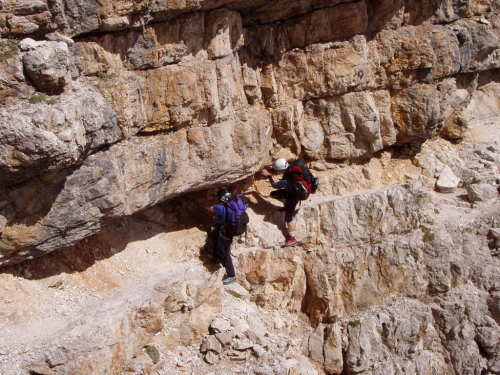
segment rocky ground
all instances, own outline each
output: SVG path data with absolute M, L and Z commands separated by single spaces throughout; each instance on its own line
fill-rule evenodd
M 205 194 L 193 193 L 107 226 L 99 233 L 80 242 L 73 248 L 56 251 L 46 256 L 3 269 L 0 275 L 1 300 L 0 309 L 0 373 L 5 374 L 25 374 L 29 368 L 32 374 L 85 373 L 81 363 L 87 363 L 87 373 L 99 373 L 107 362 L 110 373 L 199 374 L 318 374 L 324 371 L 354 373 L 439 373 L 474 374 L 480 368 L 488 368 L 491 374 L 500 374 L 498 314 L 500 279 L 497 242 L 483 226 L 500 227 L 498 196 L 490 201 L 471 203 L 467 189 L 458 188 L 451 193 L 433 193 L 431 201 L 435 216 L 430 236 L 445 237 L 442 233 L 471 227 L 470 233 L 488 233 L 492 247 L 480 248 L 473 255 L 491 264 L 482 270 L 492 274 L 479 276 L 480 270 L 470 271 L 458 260 L 438 258 L 451 264 L 451 274 L 443 278 L 436 276 L 399 290 L 395 287 L 369 306 L 363 307 L 363 297 L 358 298 L 355 307 L 348 307 L 347 299 L 356 300 L 356 296 L 343 296 L 343 314 L 333 314 L 335 302 L 322 302 L 317 289 L 315 298 L 297 296 L 311 294 L 312 264 L 318 259 L 345 267 L 345 260 L 324 260 L 333 255 L 346 256 L 338 243 L 327 250 L 319 229 L 315 240 L 303 235 L 302 247 L 283 250 L 276 245 L 284 239 L 271 211 L 279 202 L 259 197 L 249 185 L 247 192 L 252 201 L 251 211 L 252 225 L 247 236 L 232 247 L 239 281 L 222 289 L 220 281 L 224 273 L 201 250 L 211 218 L 202 208 Z M 384 153 L 366 165 L 339 166 L 331 179 L 323 178 L 333 195 L 325 194 L 326 188 L 302 207 L 298 218 L 299 234 L 309 230 L 306 212 L 322 202 L 336 202 L 417 178 L 425 187 L 435 176 L 423 177 L 432 160 L 454 166 L 455 156 L 467 152 L 469 166 L 475 162 L 473 150 L 489 151 L 493 159 L 486 167 L 491 183 L 498 184 L 500 127 L 484 124 L 470 129 L 467 140 L 455 145 L 441 140 L 428 141 L 416 158 L 404 157 L 404 150 Z M 471 361 L 455 359 L 468 351 L 452 347 L 452 338 L 440 336 L 436 329 L 440 316 L 449 317 L 445 325 L 461 324 L 459 312 L 454 318 L 446 305 L 462 305 L 490 303 L 490 310 L 480 317 L 487 320 L 455 332 L 463 336 L 468 329 L 484 354 L 470 355 Z M 118 369 L 113 361 L 88 359 L 108 348 L 129 359 Z M 394 352 L 375 351 L 376 341 L 372 336 L 361 342 L 370 330 L 382 329 L 384 344 Z M 112 335 L 123 342 L 129 341 L 129 348 L 118 349 Z M 262 179 L 258 181 L 259 191 L 265 195 L 270 190 Z M 322 303 L 331 304 L 329 313 L 311 305 Z M 437 248 L 450 245 L 443 239 L 432 239 Z M 360 288 L 364 295 L 377 292 L 375 286 Z M 407 254 L 404 272 L 410 275 L 412 266 Z M 272 283 L 265 282 L 277 269 L 284 274 L 275 276 Z M 355 349 L 353 336 L 356 330 L 361 344 Z M 285 271 L 281 263 L 296 264 L 295 268 Z M 388 236 L 379 240 L 388 246 L 393 240 Z M 372 177 L 363 183 L 357 173 Z M 75 350 L 77 340 L 87 343 Z M 360 274 L 358 283 L 362 284 L 364 275 Z M 397 333 L 398 326 L 407 331 Z M 452 250 L 446 256 L 456 256 Z M 351 284 L 346 290 L 356 290 Z
M 265 2 L 261 0 L 117 1 L 0 0 L 0 321 L 0 374 L 236 373 L 275 374 L 500 374 L 499 188 L 500 148 L 500 10 L 498 1 L 335 0 L 330 2 L 303 0 Z M 238 181 L 252 201 L 248 235 L 233 246 L 238 283 L 222 287 L 223 271 L 201 251 L 212 218 L 202 206 L 211 189 Z M 279 202 L 268 198 L 269 184 L 258 176 L 253 187 L 250 176 L 279 147 L 278 157 L 307 156 L 321 183 L 319 192 L 301 206 L 295 218 L 300 247 L 280 249 L 286 234 Z

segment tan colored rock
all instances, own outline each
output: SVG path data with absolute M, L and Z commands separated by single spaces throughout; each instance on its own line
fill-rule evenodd
M 225 290 L 230 294 L 236 297 L 244 300 L 249 298 L 249 292 L 243 287 L 237 283 L 234 283 L 227 286 L 226 286 Z
M 25 100 L 32 96 L 34 92 L 34 88 L 27 83 L 24 74 L 22 55 L 15 52 L 12 57 L 6 60 L 0 60 L 0 103 L 5 106 L 17 104 L 16 103 L 21 100 Z M 8 41 L 4 48 L 8 48 L 9 50 L 17 52 L 18 50 L 16 41 Z
M 391 112 L 394 123 L 397 124 L 398 135 L 397 136 L 398 143 L 404 143 L 413 140 L 424 140 L 429 138 L 438 134 L 440 130 L 441 110 L 440 105 L 441 95 L 434 87 L 427 85 L 415 85 L 410 88 L 402 91 L 391 98 Z
M 189 283 L 193 290 L 213 285 L 212 294 L 218 302 L 218 306 L 211 307 L 208 303 L 210 298 L 203 304 L 186 314 L 179 311 L 176 328 L 190 327 L 191 332 L 200 329 L 195 336 L 185 336 L 186 330 L 180 333 L 179 342 L 188 345 L 201 339 L 208 331 L 208 324 L 203 326 L 203 320 L 199 319 L 202 315 L 198 310 L 203 310 L 203 316 L 212 320 L 220 307 L 222 293 L 221 282 L 213 283 L 213 279 L 220 279 L 221 275 L 215 275 L 204 281 L 199 271 L 190 270 L 186 273 L 182 271 L 178 274 L 158 275 L 147 283 L 133 286 L 112 298 L 97 309 L 83 314 L 72 324 L 62 329 L 56 339 L 46 345 L 43 358 L 37 359 L 33 365 L 39 370 L 55 374 L 64 374 L 68 373 L 83 374 L 87 372 L 89 367 L 98 372 L 120 372 L 134 356 L 141 352 L 143 348 L 155 334 L 163 329 L 165 314 L 176 314 L 164 305 L 166 296 L 173 302 L 171 294 L 175 293 L 179 282 Z
M 179 192 L 208 187 L 216 177 L 221 185 L 230 183 L 250 173 L 252 169 L 260 165 L 261 155 L 267 151 L 269 141 L 264 135 L 269 119 L 261 117 L 259 112 L 251 110 L 241 112 L 224 122 L 200 130 L 205 132 L 206 155 L 201 154 L 198 146 L 190 141 L 187 130 L 152 138 L 135 138 L 90 156 L 65 182 L 54 177 L 44 189 L 57 189 L 46 193 L 51 197 L 27 212 L 34 222 L 27 220 L 9 222 L 2 234 L 2 249 L 5 262 L 12 256 L 12 250 L 28 247 L 44 248 L 47 252 L 63 246 L 60 236 L 54 237 L 52 232 L 67 228 L 64 244 L 73 243 L 97 230 L 105 220 L 128 215 L 165 200 Z M 39 188 L 39 184 L 28 184 L 18 187 L 17 206 L 29 205 L 29 191 L 33 194 Z
M 458 82 L 453 79 L 447 79 L 441 83 L 441 84 L 438 88 L 444 95 L 441 105 L 443 113 L 444 122 L 443 129 L 440 133 L 440 136 L 449 139 L 461 139 L 466 136 L 472 109 L 469 105 L 475 93 L 474 82 L 470 86 L 464 89 L 457 87 Z
M 453 33 L 442 27 L 409 27 L 396 30 L 381 31 L 376 42 L 372 44 L 376 50 L 380 65 L 384 68 L 389 84 L 399 88 L 404 87 L 418 80 L 428 81 L 434 79 L 457 73 L 460 69 L 458 42 Z
M 245 94 L 250 104 L 254 104 L 256 102 L 261 101 L 262 95 L 260 88 L 261 85 L 259 80 L 260 76 L 257 71 L 249 67 L 246 64 L 242 66 L 242 75 Z
M 215 59 L 227 56 L 238 50 L 244 44 L 243 33 L 240 14 L 237 12 L 225 10 L 210 12 L 205 20 L 205 37 L 209 40 L 209 44 L 206 47 L 209 59 Z
M 324 354 L 324 367 L 329 374 L 341 374 L 343 370 L 343 363 L 342 340 L 342 333 L 340 324 L 335 324 L 335 323 L 326 327 L 325 331 Z
M 39 30 L 39 25 L 34 22 L 30 18 L 14 16 L 9 19 L 8 24 L 9 28 L 13 34 L 31 34 Z
M 6 12 L 13 13 L 17 15 L 27 15 L 39 13 L 48 10 L 48 6 L 46 1 L 38 0 L 31 1 L 29 0 L 6 0 L 2 5 L 2 10 Z
M 324 353 L 325 327 L 323 324 L 319 324 L 310 335 L 308 339 L 307 356 L 313 361 L 317 363 L 322 367 L 324 366 L 324 360 L 325 362 Z
M 246 279 L 252 287 L 252 300 L 258 305 L 273 308 L 277 308 L 288 309 L 292 311 L 296 311 L 300 310 L 301 301 L 303 297 L 305 289 L 305 276 L 301 259 L 290 252 L 285 250 L 278 251 L 258 250 L 253 250 L 239 256 L 238 263 L 238 269 L 245 275 Z

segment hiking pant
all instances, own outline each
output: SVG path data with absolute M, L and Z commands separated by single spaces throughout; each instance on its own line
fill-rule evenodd
M 235 276 L 235 272 L 230 251 L 230 248 L 232 243 L 233 237 L 226 237 L 225 227 L 218 225 L 213 229 L 211 236 L 212 247 L 209 251 L 209 247 L 204 247 L 226 268 L 226 274 L 229 278 Z
M 235 276 L 235 272 L 234 268 L 230 251 L 230 247 L 232 242 L 232 237 L 228 240 L 224 240 L 225 244 L 224 243 L 225 251 L 224 249 L 225 254 L 225 258 L 222 260 L 221 258 L 221 264 L 225 267 L 226 271 L 226 276 L 231 277 Z
M 299 200 L 295 198 L 291 198 L 288 192 L 284 189 L 278 189 L 278 190 L 271 191 L 270 196 L 276 199 L 286 200 L 285 201 L 285 222 L 292 222 L 294 217 L 296 213 L 296 209 L 297 205 L 299 202 Z

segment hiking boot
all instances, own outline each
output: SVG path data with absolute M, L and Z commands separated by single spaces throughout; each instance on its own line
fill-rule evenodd
M 291 237 L 284 245 L 281 246 L 284 247 L 294 247 L 297 243 L 297 241 L 295 237 Z
M 227 285 L 235 281 L 236 280 L 236 276 L 229 276 L 225 278 L 222 281 L 224 285 Z

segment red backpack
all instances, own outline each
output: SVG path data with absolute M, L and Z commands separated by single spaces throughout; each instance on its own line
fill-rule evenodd
M 307 200 L 311 192 L 311 188 L 312 182 L 310 177 L 312 176 L 310 172 L 306 166 L 302 168 L 296 165 L 292 167 L 287 171 L 292 177 L 293 182 L 291 191 L 296 194 L 297 198 L 300 200 Z

